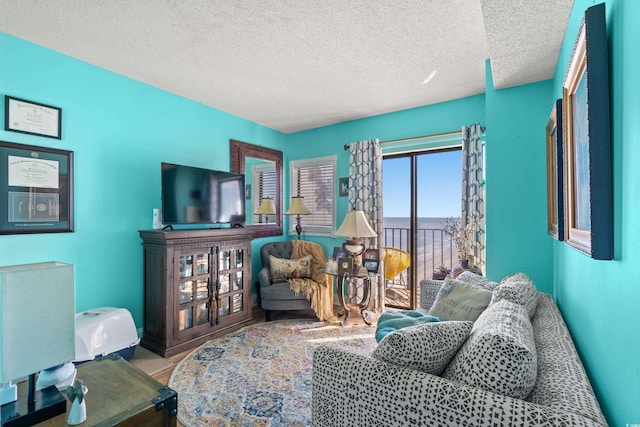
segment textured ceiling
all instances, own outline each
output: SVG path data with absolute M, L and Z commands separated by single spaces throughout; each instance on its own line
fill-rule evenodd
M 495 88 L 504 88 L 552 78 L 573 0 L 189 0 L 0 0 L 0 31 L 286 133 L 327 125 L 335 123 L 479 94 L 485 92 L 485 60 L 490 57 Z

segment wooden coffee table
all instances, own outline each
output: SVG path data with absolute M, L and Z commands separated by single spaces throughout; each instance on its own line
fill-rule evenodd
M 79 365 L 77 369 L 77 378 L 82 380 L 88 391 L 85 397 L 87 412 L 87 420 L 79 426 L 150 426 L 176 426 L 177 420 L 177 394 L 171 389 L 163 385 L 122 358 L 106 358 L 101 360 L 93 361 Z M 70 406 L 67 401 L 67 413 L 51 419 L 37 426 L 67 426 L 66 419 Z

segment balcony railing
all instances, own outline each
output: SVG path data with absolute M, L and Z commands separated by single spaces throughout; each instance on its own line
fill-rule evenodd
M 443 232 L 442 228 L 417 228 L 417 242 L 416 246 L 417 254 L 417 259 L 414 265 L 410 267 L 416 271 L 418 283 L 422 280 L 427 279 L 431 279 L 435 270 L 442 266 L 450 270 L 458 263 L 457 251 L 455 245 Z M 395 227 L 384 227 L 384 246 L 397 248 L 410 252 L 409 247 L 409 228 Z M 393 279 L 389 284 L 409 284 L 408 270 L 405 270 Z

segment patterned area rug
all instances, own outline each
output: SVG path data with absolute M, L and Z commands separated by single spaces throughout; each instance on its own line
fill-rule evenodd
M 355 324 L 343 326 L 329 325 L 310 320 L 283 320 L 252 325 L 224 337 L 212 340 L 199 347 L 181 361 L 171 375 L 169 386 L 178 392 L 179 400 L 178 419 L 187 427 L 206 426 L 259 426 L 263 427 L 288 426 L 311 426 L 311 401 L 312 357 L 314 348 L 320 345 L 328 345 L 346 349 L 352 352 L 370 355 L 375 347 L 375 328 Z

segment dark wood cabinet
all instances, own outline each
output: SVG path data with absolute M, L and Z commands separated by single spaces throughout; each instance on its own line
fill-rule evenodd
M 244 229 L 224 229 L 167 231 L 156 230 L 140 231 L 144 252 L 144 329 L 141 345 L 164 357 L 169 357 L 196 346 L 215 336 L 239 327 L 252 321 L 251 308 L 251 245 L 252 233 Z

